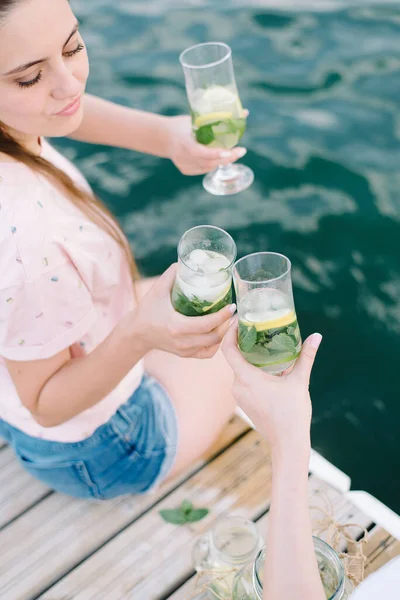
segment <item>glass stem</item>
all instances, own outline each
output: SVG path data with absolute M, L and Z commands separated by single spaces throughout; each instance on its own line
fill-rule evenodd
M 234 179 L 237 175 L 235 171 L 234 167 L 232 163 L 229 164 L 220 166 L 217 168 L 216 175 L 217 178 L 223 181 L 228 181 Z

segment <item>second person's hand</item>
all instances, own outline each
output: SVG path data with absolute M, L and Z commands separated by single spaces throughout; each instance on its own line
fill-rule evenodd
M 304 343 L 301 354 L 291 372 L 280 377 L 268 374 L 250 364 L 244 359 L 237 346 L 237 321 L 230 328 L 225 338 L 222 348 L 223 352 L 235 375 L 233 394 L 239 405 L 253 422 L 257 428 L 269 441 L 273 454 L 277 456 L 284 454 L 289 450 L 302 454 L 306 458 L 310 451 L 310 429 L 312 409 L 309 391 L 309 380 L 315 357 L 322 338 L 320 334 L 316 333 L 309 337 Z
M 174 117 L 169 117 L 168 127 L 170 132 L 169 137 L 169 157 L 178 169 L 185 175 L 198 175 L 207 173 L 216 169 L 217 167 L 235 162 L 244 156 L 247 152 L 245 148 L 241 147 L 237 147 L 230 150 L 226 149 L 211 148 L 197 142 L 194 137 L 192 131 L 191 120 L 189 116 L 178 116 Z M 245 111 L 245 115 L 248 116 L 248 111 Z
M 217 351 L 229 327 L 231 317 L 236 309 L 236 305 L 230 305 L 213 314 L 196 317 L 187 317 L 176 312 L 172 305 L 171 298 L 171 291 L 175 280 L 177 269 L 176 262 L 160 277 L 143 298 L 139 302 L 134 312 L 130 314 L 127 323 L 134 325 L 135 336 L 139 338 L 144 346 L 146 352 L 155 349 L 161 350 L 184 357 L 201 358 L 211 358 Z

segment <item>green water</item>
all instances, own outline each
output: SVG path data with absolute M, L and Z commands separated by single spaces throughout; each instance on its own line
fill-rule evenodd
M 356 3 L 355 7 L 330 12 L 328 6 L 345 6 L 340 2 L 316 1 L 319 11 L 297 2 L 298 12 L 287 12 L 236 1 L 188 3 L 158 2 L 83 0 L 74 2 L 93 63 L 89 91 L 128 105 L 172 115 L 187 111 L 183 78 L 178 60 L 179 51 L 192 44 L 217 39 L 232 45 L 241 100 L 250 111 L 248 129 L 242 141 L 249 151 L 244 160 L 255 172 L 256 180 L 249 190 L 236 196 L 214 198 L 202 189 L 201 178 L 183 177 L 170 162 L 119 150 L 65 142 L 58 144 L 80 165 L 94 187 L 121 219 L 145 275 L 160 274 L 176 257 L 176 245 L 184 230 L 205 222 L 227 229 L 237 241 L 239 256 L 259 250 L 275 250 L 292 258 L 297 315 L 303 336 L 318 330 L 325 335 L 311 384 L 314 403 L 313 447 L 353 477 L 353 489 L 366 489 L 400 513 L 400 416 L 398 375 L 400 318 L 400 230 L 399 219 L 400 153 L 398 112 L 400 83 L 400 8 L 395 5 Z

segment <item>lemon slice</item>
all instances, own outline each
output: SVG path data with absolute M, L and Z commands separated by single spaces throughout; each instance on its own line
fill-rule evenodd
M 204 308 L 203 307 L 203 312 L 207 312 L 217 305 L 227 294 L 231 287 L 231 282 L 228 287 L 227 287 L 222 295 L 213 303 L 211 305 Z
M 227 120 L 232 118 L 233 114 L 232 112 L 213 112 L 215 113 L 210 113 L 202 115 L 196 118 L 194 125 L 198 128 L 202 127 L 202 126 L 211 124 L 218 121 Z
M 267 320 L 260 322 L 253 322 L 245 320 L 241 320 L 242 324 L 248 327 L 254 326 L 258 332 L 276 328 L 283 327 L 292 323 L 296 320 L 296 315 L 294 311 L 291 312 L 281 317 L 275 319 Z

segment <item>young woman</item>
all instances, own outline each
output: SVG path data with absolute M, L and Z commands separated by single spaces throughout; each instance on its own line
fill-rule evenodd
M 43 138 L 71 135 L 77 139 L 134 149 L 171 159 L 184 174 L 204 173 L 245 153 L 240 147 L 226 154 L 194 143 L 188 117 L 168 118 L 121 107 L 84 94 L 89 71 L 86 49 L 68 0 L 0 0 L 0 430 L 27 471 L 54 489 L 74 496 L 104 499 L 123 494 L 148 492 L 159 482 L 182 471 L 208 448 L 234 410 L 230 371 L 217 351 L 236 307 L 227 307 L 217 314 L 191 319 L 175 313 L 169 299 L 175 273 L 174 264 L 157 282 L 139 281 L 136 266 L 121 230 L 102 204 L 96 199 L 82 174 Z
M 237 347 L 237 325 L 233 324 L 225 337 L 223 351 L 235 374 L 233 393 L 239 405 L 270 443 L 273 469 L 272 493 L 263 591 L 263 600 L 326 600 L 320 577 L 313 547 L 308 494 L 308 471 L 311 447 L 310 440 L 310 429 L 312 409 L 309 392 L 309 380 L 315 357 L 322 338 L 320 334 L 315 333 L 305 341 L 301 355 L 291 373 L 278 377 L 268 375 L 245 361 Z M 360 585 L 352 596 L 356 600 L 374 600 L 379 597 L 385 600 L 399 599 L 400 581 L 400 557 L 398 557 Z

